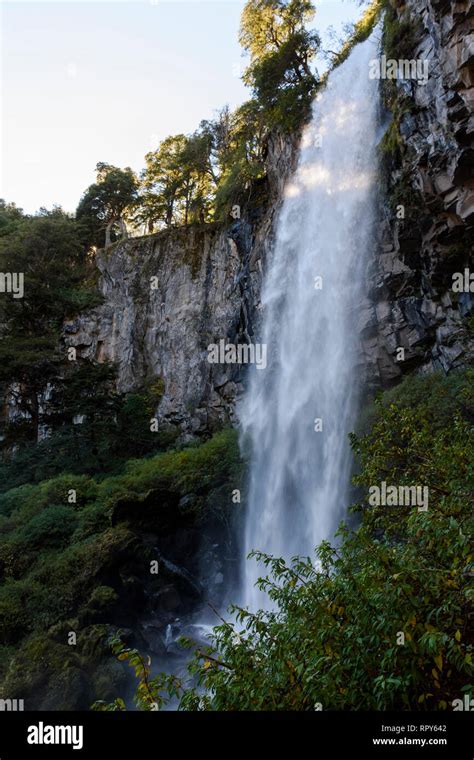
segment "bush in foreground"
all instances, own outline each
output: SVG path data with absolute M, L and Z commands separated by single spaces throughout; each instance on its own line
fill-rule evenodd
M 340 527 L 335 547 L 326 542 L 318 547 L 315 559 L 295 558 L 289 566 L 282 559 L 257 554 L 269 573 L 259 583 L 273 601 L 275 611 L 267 612 L 232 608 L 231 618 L 215 628 L 210 647 L 196 651 L 189 667 L 190 681 L 150 679 L 149 663 L 114 639 L 114 650 L 119 659 L 132 661 L 139 683 L 136 701 L 139 709 L 158 709 L 169 692 L 180 695 L 180 710 L 363 710 L 451 710 L 453 701 L 472 691 L 472 635 L 470 626 L 473 569 L 470 537 L 474 472 L 474 420 L 473 373 L 469 371 L 449 376 L 414 377 L 376 403 L 369 433 L 351 439 L 361 465 L 355 481 L 362 490 L 362 500 L 355 508 L 363 514 L 357 530 Z M 429 487 L 428 511 L 421 511 L 415 506 L 397 507 L 369 506 L 367 496 L 369 487 L 382 483 Z M 109 705 L 97 704 L 98 709 L 125 709 L 125 702 L 119 700 Z

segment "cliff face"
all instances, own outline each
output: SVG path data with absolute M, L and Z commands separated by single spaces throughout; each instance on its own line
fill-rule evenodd
M 286 178 L 291 171 L 296 153 L 297 140 L 285 140 L 275 135 L 269 142 L 267 161 L 267 179 L 259 191 L 259 205 L 242 210 L 242 217 L 223 229 L 221 225 L 196 225 L 186 228 L 168 230 L 143 238 L 126 240 L 97 254 L 103 305 L 65 324 L 64 339 L 66 346 L 75 346 L 78 357 L 117 362 L 119 391 L 126 392 L 141 387 L 152 379 L 161 378 L 164 393 L 156 413 L 161 424 L 177 426 L 183 440 L 233 421 L 235 399 L 242 387 L 242 364 L 209 364 L 207 346 L 220 342 L 244 343 L 250 340 L 258 314 L 259 293 L 264 263 L 272 242 L 274 223 Z
M 375 253 L 367 274 L 367 299 L 360 305 L 358 326 L 361 342 L 361 371 L 369 388 L 388 387 L 407 372 L 440 369 L 447 371 L 473 360 L 474 348 L 471 313 L 474 297 L 471 292 L 453 293 L 453 275 L 472 264 L 472 233 L 474 224 L 473 159 L 474 42 L 472 32 L 474 9 L 472 1 L 414 0 L 394 3 L 394 10 L 385 27 L 384 46 L 388 45 L 388 23 L 398 29 L 399 46 L 411 38 L 403 56 L 428 62 L 428 82 L 407 79 L 381 83 L 386 112 L 381 114 L 390 148 L 381 149 L 380 210 Z M 143 238 L 127 240 L 96 254 L 104 305 L 65 325 L 64 342 L 77 348 L 79 356 L 118 362 L 118 388 L 124 392 L 143 386 L 150 378 L 162 378 L 164 393 L 156 413 L 161 423 L 176 425 L 183 440 L 233 421 L 236 399 L 241 391 L 245 366 L 208 363 L 208 345 L 221 341 L 236 343 L 258 340 L 261 280 L 274 238 L 275 222 L 286 180 L 295 165 L 299 135 L 288 138 L 273 135 L 268 146 L 267 177 L 250 206 L 242 208 L 242 217 L 226 227 L 206 225 L 170 230 Z
M 385 183 L 377 254 L 369 275 L 369 299 L 362 310 L 361 331 L 369 383 L 383 386 L 393 383 L 406 371 L 439 369 L 447 371 L 473 360 L 474 354 L 473 326 L 468 319 L 474 303 L 474 292 L 453 293 L 453 275 L 473 266 L 474 186 L 473 115 L 474 93 L 474 5 L 471 0 L 452 2 L 448 0 L 411 0 L 405 3 L 397 2 L 391 23 L 408 25 L 399 29 L 400 37 L 412 33 L 414 39 L 403 56 L 429 62 L 427 83 L 411 79 L 394 81 L 394 94 L 385 98 L 391 109 L 389 130 L 396 148 L 385 160 Z M 401 355 L 398 348 L 404 348 L 404 360 L 396 359 Z

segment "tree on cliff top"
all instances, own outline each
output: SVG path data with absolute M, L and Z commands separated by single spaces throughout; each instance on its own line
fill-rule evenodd
M 244 49 L 250 56 L 250 63 L 243 76 L 244 82 L 252 88 L 256 99 L 268 115 L 269 126 L 279 125 L 291 129 L 301 122 L 301 113 L 307 109 L 314 95 L 318 80 L 309 65 L 320 48 L 320 38 L 316 32 L 308 30 L 306 26 L 313 18 L 315 10 L 311 0 L 248 0 L 242 15 L 239 39 Z
M 122 235 L 126 238 L 127 230 L 124 217 L 126 211 L 133 207 L 137 197 L 138 187 L 138 179 L 130 167 L 123 169 L 104 163 L 98 163 L 96 167 L 97 175 L 97 181 L 86 190 L 77 208 L 76 217 L 81 223 L 87 244 L 101 247 L 104 243 L 103 235 L 105 230 L 105 246 L 110 245 L 113 228 L 117 227 Z
M 319 36 L 314 32 L 309 32 L 305 26 L 314 18 L 315 8 L 310 0 L 248 0 L 242 13 L 239 40 L 242 46 L 249 54 L 251 58 L 251 66 L 261 61 L 267 56 L 277 52 L 291 39 L 302 35 L 301 39 L 306 38 L 307 50 L 301 50 L 300 68 L 310 77 L 311 72 L 307 63 L 313 56 L 319 45 Z
M 181 134 L 170 136 L 161 142 L 158 148 L 145 156 L 146 167 L 141 176 L 141 193 L 138 211 L 133 221 L 146 225 L 149 232 L 152 232 L 155 224 L 163 225 L 182 224 L 202 220 L 207 216 L 210 206 L 211 193 L 217 182 L 212 154 L 215 142 L 210 123 L 204 121 L 198 131 L 188 136 Z

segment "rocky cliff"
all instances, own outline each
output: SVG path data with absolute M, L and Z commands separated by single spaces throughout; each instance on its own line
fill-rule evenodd
M 472 133 L 474 88 L 473 3 L 442 0 L 414 0 L 394 3 L 386 15 L 382 45 L 385 55 L 428 62 L 428 81 L 409 78 L 381 83 L 382 99 L 381 125 L 386 129 L 381 144 L 380 201 L 377 241 L 367 276 L 367 296 L 359 309 L 358 324 L 361 341 L 361 367 L 368 388 L 388 387 L 407 372 L 440 369 L 447 372 L 474 359 L 474 342 L 471 313 L 474 293 L 453 291 L 453 275 L 472 265 L 472 236 L 474 216 Z M 276 219 L 286 180 L 296 161 L 298 135 L 284 138 L 278 135 L 268 141 L 267 178 L 254 191 L 250 203 L 241 209 L 243 217 L 228 225 L 203 225 L 165 231 L 144 238 L 127 240 L 96 254 L 104 305 L 65 324 L 65 344 L 76 347 L 80 356 L 118 362 L 118 388 L 125 392 L 141 386 L 151 378 L 161 378 L 164 392 L 156 414 L 161 423 L 177 426 L 184 441 L 234 420 L 235 401 L 242 389 L 245 368 L 237 364 L 209 364 L 207 347 L 221 339 L 234 344 L 258 339 L 261 283 L 267 257 L 271 252 Z
M 396 3 L 385 20 L 384 47 L 387 57 L 427 61 L 428 80 L 400 79 L 383 84 L 383 98 L 387 112 L 381 117 L 389 120 L 382 145 L 380 228 L 376 255 L 368 275 L 369 297 L 361 310 L 361 332 L 368 379 L 371 384 L 386 386 L 396 382 L 403 372 L 439 370 L 447 371 L 472 361 L 474 354 L 474 336 L 471 315 L 474 302 L 474 292 L 453 292 L 453 275 L 473 267 L 474 187 L 473 115 L 474 93 L 474 5 L 471 0 L 452 2 L 448 0 L 412 0 Z
M 66 323 L 64 330 L 65 345 L 76 347 L 78 357 L 117 362 L 118 388 L 122 393 L 141 387 L 150 379 L 161 379 L 164 391 L 156 413 L 161 424 L 177 426 L 183 441 L 233 421 L 234 402 L 242 386 L 244 366 L 236 364 L 209 364 L 207 346 L 223 341 L 236 344 L 250 342 L 258 318 L 260 285 L 267 255 L 271 249 L 275 219 L 282 195 L 285 180 L 294 165 L 297 140 L 274 135 L 269 140 L 266 163 L 267 177 L 255 189 L 240 217 L 227 226 L 206 224 L 167 230 L 146 237 L 126 240 L 97 253 L 96 261 L 100 274 L 100 288 L 105 301 L 101 306 Z

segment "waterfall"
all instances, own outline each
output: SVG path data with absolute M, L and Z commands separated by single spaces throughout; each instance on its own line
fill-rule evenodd
M 364 277 L 372 246 L 376 181 L 376 154 L 378 110 L 378 81 L 369 77 L 369 61 L 378 57 L 379 33 L 376 29 L 368 40 L 354 48 L 347 60 L 329 75 L 326 87 L 313 103 L 312 120 L 303 133 L 297 169 L 287 186 L 276 230 L 276 240 L 264 278 L 262 297 L 262 343 L 267 345 L 267 369 L 254 368 L 239 413 L 244 439 L 250 441 L 252 454 L 248 491 L 248 502 L 243 542 L 242 603 L 253 609 L 270 604 L 254 585 L 258 577 L 265 574 L 265 567 L 245 558 L 253 548 L 287 559 L 294 555 L 310 555 L 321 540 L 331 538 L 347 507 L 351 462 L 348 434 L 353 428 L 357 409 L 359 382 L 357 365 L 362 366 L 356 321 L 364 291 Z

